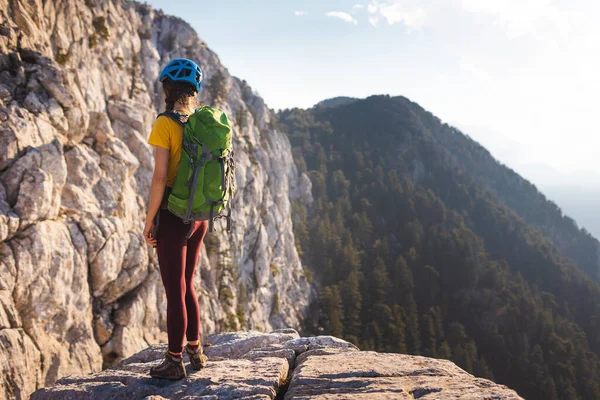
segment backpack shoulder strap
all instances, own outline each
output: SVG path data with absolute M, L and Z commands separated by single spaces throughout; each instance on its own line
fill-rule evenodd
M 173 120 L 183 126 L 187 123 L 189 116 L 173 111 L 168 111 L 161 113 L 156 117 L 165 116 Z

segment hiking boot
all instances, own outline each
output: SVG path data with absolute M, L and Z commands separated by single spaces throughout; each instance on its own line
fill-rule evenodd
M 167 352 L 162 363 L 150 369 L 150 375 L 154 378 L 174 380 L 178 380 L 186 377 L 186 370 L 182 358 L 174 357 Z
M 189 358 L 191 366 L 195 370 L 199 370 L 205 367 L 208 359 L 206 355 L 203 352 L 202 345 L 199 345 L 196 349 L 192 349 L 186 345 L 185 350 Z

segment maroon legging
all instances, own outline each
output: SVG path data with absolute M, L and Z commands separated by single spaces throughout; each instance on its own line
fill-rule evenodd
M 169 211 L 161 209 L 157 235 L 157 252 L 161 275 L 167 298 L 167 321 L 168 347 L 171 352 L 178 353 L 182 352 L 184 341 L 184 333 L 188 341 L 194 341 L 199 339 L 200 327 L 200 311 L 197 297 L 193 282 L 194 272 L 201 249 L 203 239 L 207 231 L 208 221 L 196 221 L 193 228 L 191 238 L 185 239 L 191 227 Z

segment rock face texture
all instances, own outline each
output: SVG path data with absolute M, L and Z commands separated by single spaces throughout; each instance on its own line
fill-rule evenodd
M 222 108 L 233 122 L 237 188 L 232 233 L 225 233 L 221 221 L 216 225 L 218 232 L 207 236 L 197 277 L 204 335 L 221 330 L 249 328 L 267 330 L 285 326 L 299 327 L 313 293 L 296 251 L 290 212 L 290 196 L 310 204 L 310 181 L 296 171 L 287 137 L 275 129 L 270 111 L 246 83 L 230 76 L 217 57 L 186 23 L 138 3 L 122 0 L 0 0 L 0 377 L 0 397 L 20 399 L 66 375 L 97 372 L 153 344 L 166 340 L 165 300 L 154 251 L 141 238 L 153 163 L 152 148 L 145 143 L 153 122 L 163 103 L 157 76 L 169 59 L 182 56 L 198 60 L 207 76 L 200 101 Z
M 241 399 L 387 399 L 479 399 L 511 400 L 522 399 L 514 391 L 490 381 L 473 377 L 449 361 L 413 356 L 360 351 L 350 343 L 328 336 L 301 338 L 293 329 L 283 329 L 266 334 L 250 331 L 246 331 L 217 335 L 207 338 L 212 345 L 204 348 L 209 360 L 206 368 L 197 372 L 187 366 L 188 377 L 176 383 L 149 378 L 149 368 L 159 362 L 166 350 L 165 345 L 151 347 L 121 362 L 111 369 L 83 377 L 66 377 L 59 380 L 55 386 L 39 390 L 32 395 L 32 400 L 109 398 L 114 399 L 187 399 L 218 400 Z

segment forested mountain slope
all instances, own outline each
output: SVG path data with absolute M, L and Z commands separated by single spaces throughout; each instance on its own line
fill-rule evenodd
M 403 97 L 376 96 L 334 108 L 318 106 L 309 110 L 284 110 L 278 114 L 281 129 L 289 133 L 298 169 L 307 171 L 313 184 L 314 203 L 310 209 L 295 205 L 294 227 L 303 261 L 312 267 L 322 285 L 320 300 L 321 317 L 316 328 L 356 343 L 362 348 L 448 358 L 472 373 L 508 385 L 528 399 L 600 399 L 600 285 L 593 278 L 597 241 L 578 228 L 519 175 L 498 164 L 485 149 Z

